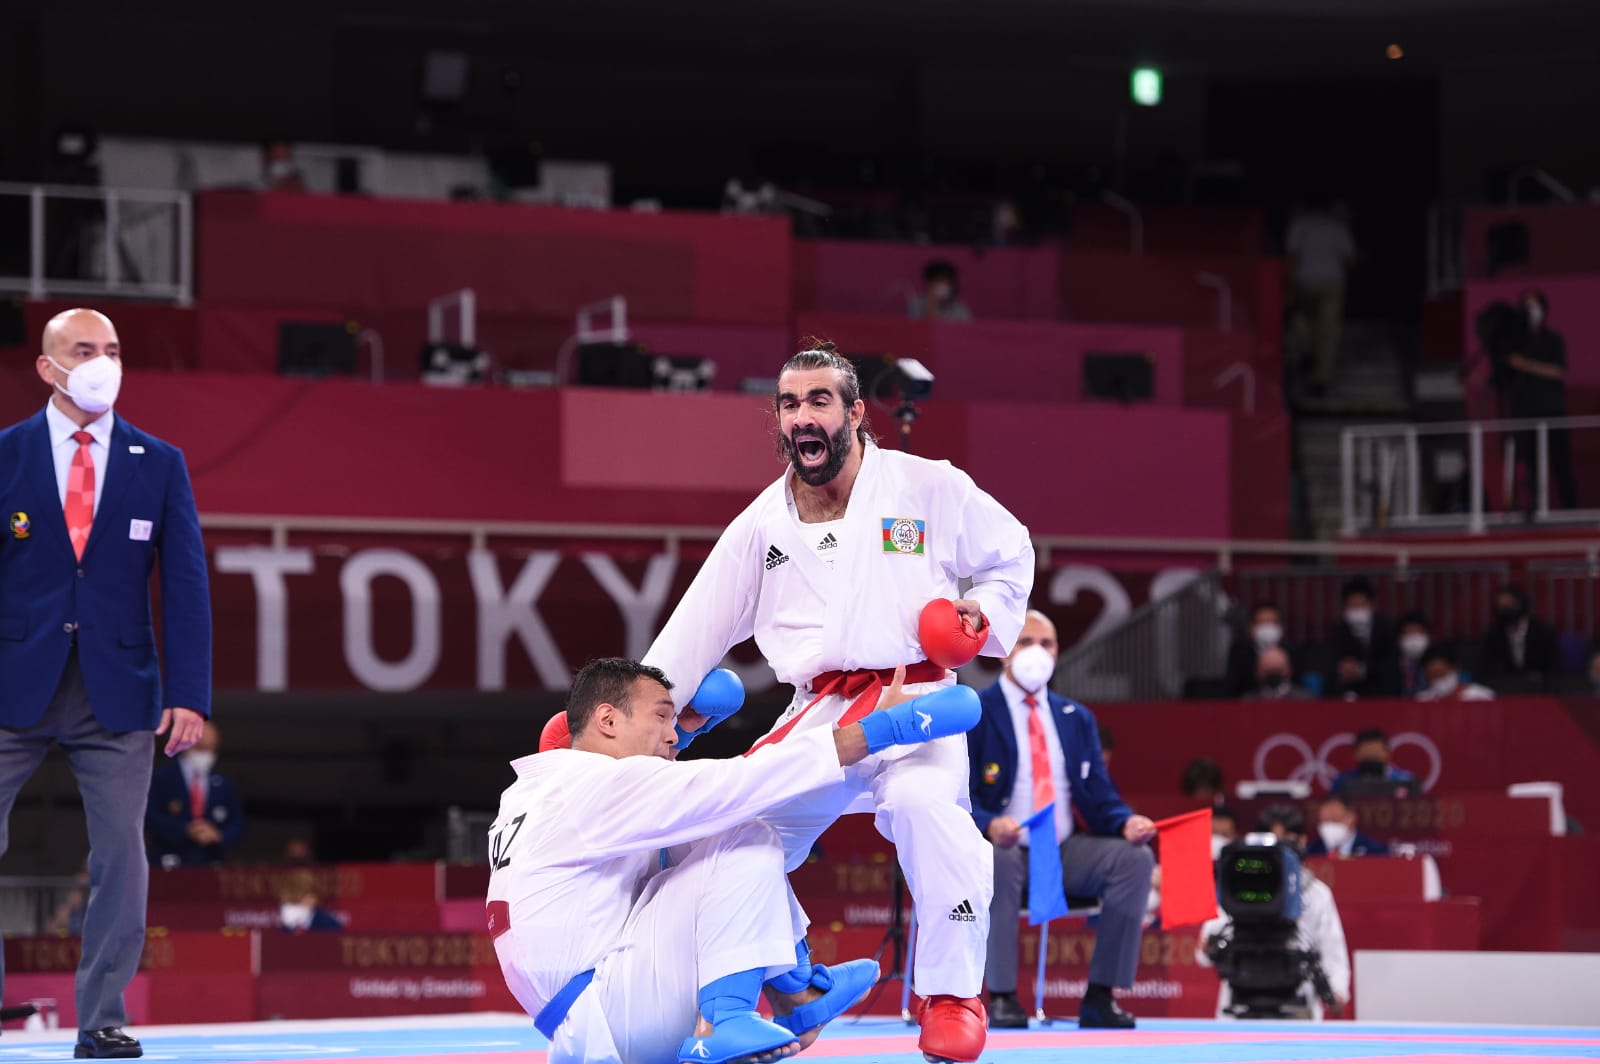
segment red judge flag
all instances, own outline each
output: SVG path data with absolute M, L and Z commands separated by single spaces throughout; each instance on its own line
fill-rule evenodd
M 1212 810 L 1207 808 L 1157 821 L 1161 875 L 1161 927 L 1166 930 L 1203 923 L 1217 915 L 1215 876 L 1211 852 Z

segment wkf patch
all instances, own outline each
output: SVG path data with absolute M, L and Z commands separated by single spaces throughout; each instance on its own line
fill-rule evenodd
M 997 782 L 1000 774 L 1000 765 L 997 763 L 989 763 L 984 766 L 983 777 L 985 784 L 993 784 Z
M 17 511 L 11 514 L 9 521 L 10 531 L 14 538 L 20 540 L 29 538 L 31 526 L 30 520 L 26 512 Z
M 881 522 L 882 528 L 882 549 L 884 553 L 911 555 L 925 555 L 926 521 L 908 518 L 882 518 Z
M 184 809 L 184 803 L 180 800 L 174 799 L 168 803 L 169 814 L 176 816 L 181 815 Z

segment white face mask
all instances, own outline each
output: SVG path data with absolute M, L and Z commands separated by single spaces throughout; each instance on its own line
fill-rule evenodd
M 1211 854 L 1213 862 L 1218 860 L 1223 849 L 1231 841 L 1222 836 L 1214 834 L 1211 838 Z
M 215 751 L 192 749 L 180 754 L 180 759 L 186 768 L 197 774 L 202 775 L 208 774 L 215 764 L 216 758 Z
M 1541 306 L 1536 303 L 1528 303 L 1525 308 L 1527 317 L 1532 326 L 1537 327 L 1541 325 L 1544 318 L 1544 312 Z
M 1348 841 L 1352 834 L 1352 830 L 1349 825 L 1339 822 L 1330 821 L 1319 823 L 1318 832 L 1327 850 L 1331 852 L 1337 851 Z
M 1429 683 L 1429 691 L 1438 697 L 1448 696 L 1453 693 L 1459 685 L 1459 675 L 1455 673 L 1448 673 Z
M 1402 636 L 1400 643 L 1403 655 L 1408 661 L 1415 662 L 1420 659 L 1429 644 L 1429 639 L 1427 635 L 1419 633 L 1415 633 Z
M 1271 622 L 1263 622 L 1253 627 L 1253 636 L 1257 650 L 1262 650 L 1280 645 L 1283 633 L 1281 626 Z
M 50 363 L 67 375 L 67 386 L 55 385 L 82 410 L 91 414 L 100 414 L 110 409 L 118 397 L 122 378 L 122 368 L 119 359 L 104 355 L 89 359 L 71 370 L 48 357 Z
M 1056 661 L 1055 657 L 1040 644 L 1033 644 L 1015 652 L 1011 660 L 1010 669 L 1013 680 L 1027 693 L 1036 693 L 1048 684 L 1054 673 Z
M 307 904 L 283 902 L 280 908 L 280 922 L 282 926 L 291 930 L 301 930 L 308 929 L 312 920 L 313 910 L 312 906 Z
M 1374 615 L 1370 607 L 1353 607 L 1345 611 L 1344 618 L 1351 628 L 1359 631 L 1370 627 Z

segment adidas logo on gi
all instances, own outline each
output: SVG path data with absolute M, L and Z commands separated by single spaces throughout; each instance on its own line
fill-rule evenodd
M 769 549 L 766 556 L 765 569 L 769 571 L 780 565 L 789 561 L 789 557 L 774 545 L 769 545 Z
M 818 544 L 818 549 L 824 551 L 836 549 L 838 545 L 836 538 L 833 533 L 829 532 L 825 536 Z
M 966 922 L 976 922 L 976 916 L 969 900 L 964 900 L 950 911 L 948 918 L 953 921 Z

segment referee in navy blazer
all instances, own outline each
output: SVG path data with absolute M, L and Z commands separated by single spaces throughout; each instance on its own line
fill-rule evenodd
M 74 309 L 56 316 L 47 325 L 36 370 L 52 393 L 44 411 L 0 431 L 0 514 L 7 522 L 0 540 L 0 854 L 7 843 L 5 827 L 16 796 L 54 743 L 63 747 L 81 793 L 88 827 L 90 896 L 83 924 L 83 951 L 75 982 L 79 1058 L 127 1058 L 143 1054 L 138 1041 L 126 1034 L 125 990 L 136 970 L 144 947 L 148 873 L 142 833 L 156 735 L 169 734 L 164 751 L 172 757 L 196 742 L 211 708 L 211 623 L 207 573 L 195 502 L 181 452 L 114 414 L 122 376 L 118 336 L 110 320 L 94 310 Z M 151 575 L 158 557 L 164 656 L 158 662 L 150 594 Z
M 1156 834 L 1152 820 L 1133 813 L 1120 797 L 1105 768 L 1096 723 L 1090 709 L 1048 690 L 1057 655 L 1056 628 L 1046 615 L 1030 609 L 1001 679 L 980 693 L 982 717 L 968 735 L 973 816 L 994 850 L 994 891 L 985 979 L 990 995 L 989 1015 L 991 1027 L 1026 1027 L 1028 1016 L 1017 1001 L 1019 914 L 1028 865 L 1023 822 L 1036 810 L 1030 719 L 1037 714 L 1039 736 L 1049 769 L 1066 894 L 1102 899 L 1087 987 L 1079 1014 L 1080 1027 L 1133 1028 L 1136 1020 L 1113 1001 L 1111 988 L 1133 986 L 1155 861 L 1146 843 Z M 1074 826 L 1073 810 L 1087 828 Z

